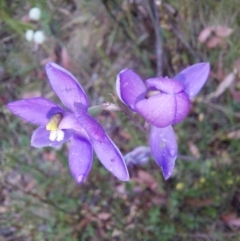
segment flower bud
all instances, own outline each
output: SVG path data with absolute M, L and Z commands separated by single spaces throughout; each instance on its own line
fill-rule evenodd
M 31 9 L 30 9 L 29 13 L 29 17 L 31 20 L 38 21 L 40 19 L 41 15 L 41 10 L 39 8 L 35 7 Z
M 127 153 L 124 157 L 125 160 L 127 165 L 132 165 L 130 164 L 137 165 L 145 165 L 149 161 L 150 155 L 150 148 L 145 146 L 140 146 L 130 151 L 132 152 Z
M 35 43 L 41 45 L 39 44 L 43 44 L 45 40 L 45 36 L 43 31 L 39 30 L 35 32 L 33 36 L 33 39 Z
M 25 37 L 27 41 L 32 42 L 33 41 L 34 31 L 32 29 L 28 29 L 25 34 Z

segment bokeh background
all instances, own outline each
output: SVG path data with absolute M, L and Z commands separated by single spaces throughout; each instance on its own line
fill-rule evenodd
M 161 0 L 39 0 L 16 1 L 0 0 L 0 175 L 0 241 L 63 240 L 75 241 L 116 240 L 130 241 L 141 240 L 179 241 L 200 240 L 240 240 L 240 123 L 240 0 Z M 126 67 L 134 69 L 145 79 L 160 74 L 172 77 L 182 69 L 197 62 L 208 61 L 212 65 L 209 80 L 200 93 L 193 101 L 190 113 L 184 121 L 174 127 L 178 140 L 180 154 L 173 175 L 168 181 L 164 181 L 160 170 L 152 158 L 145 166 L 135 165 L 128 166 L 131 177 L 130 182 L 124 183 L 119 181 L 104 169 L 96 157 L 88 179 L 80 186 L 75 183 L 68 170 L 68 144 L 57 150 L 51 148 L 37 149 L 30 147 L 30 136 L 35 127 L 14 116 L 4 107 L 7 103 L 18 99 L 42 96 L 60 102 L 50 87 L 45 74 L 44 65 L 49 61 L 54 61 L 71 71 L 77 78 L 87 93 L 92 105 L 108 102 L 120 104 L 116 97 L 114 87 L 116 74 Z M 124 154 L 141 145 L 147 145 L 148 138 L 147 133 L 140 130 L 145 123 L 141 117 L 134 115 L 130 119 L 126 112 L 113 112 L 103 111 L 96 117 Z M 45 41 L 41 44 L 27 41 L 24 35 L 28 29 L 44 31 Z M 34 7 L 41 8 L 41 17 L 39 21 L 31 21 L 28 16 L 29 10 Z

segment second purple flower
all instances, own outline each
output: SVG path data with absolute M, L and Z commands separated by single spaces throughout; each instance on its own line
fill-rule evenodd
M 183 120 L 187 115 L 190 109 L 190 101 L 201 89 L 205 83 L 209 75 L 210 67 L 208 63 L 199 63 L 186 68 L 173 78 L 164 77 L 159 77 L 147 79 L 145 83 L 142 80 L 133 70 L 125 69 L 119 73 L 116 80 L 116 90 L 118 95 L 122 102 L 128 106 L 132 111 L 136 112 L 145 118 L 151 125 L 149 141 L 152 154 L 157 163 L 161 167 L 165 179 L 168 179 L 171 175 L 175 165 L 175 161 L 178 154 L 177 141 L 173 129 L 171 125 L 176 124 Z

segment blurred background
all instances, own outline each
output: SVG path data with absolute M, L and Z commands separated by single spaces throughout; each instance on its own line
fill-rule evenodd
M 240 4 L 239 0 L 177 0 L 54 0 L 40 1 L 32 0 L 16 1 L 0 0 L 0 184 L 0 240 L 8 241 L 55 240 L 83 241 L 108 240 L 121 240 L 125 241 L 144 240 L 176 241 L 191 240 L 240 240 L 240 123 Z M 211 65 L 211 73 L 208 81 L 198 96 L 193 100 L 191 111 L 185 120 L 174 127 L 178 140 L 180 154 L 173 175 L 168 181 L 164 181 L 161 171 L 152 159 L 144 166 L 131 164 L 129 168 L 131 178 L 130 182 L 122 183 L 106 171 L 96 158 L 92 169 L 86 181 L 81 185 L 76 184 L 68 169 L 68 144 L 57 150 L 51 148 L 37 149 L 30 147 L 30 136 L 35 127 L 14 116 L 4 107 L 7 103 L 18 99 L 42 96 L 60 103 L 55 94 L 51 89 L 44 71 L 44 65 L 49 61 L 54 61 L 73 73 L 88 94 L 91 105 L 107 102 L 118 103 L 114 89 L 116 73 L 127 67 L 136 71 L 145 79 L 159 74 L 172 77 L 184 68 L 197 62 L 208 61 Z M 148 135 L 138 129 L 144 125 L 144 120 L 134 114 L 132 121 L 125 113 L 103 111 L 96 117 L 125 155 L 138 146 L 148 145 Z M 34 7 L 41 9 L 32 11 Z

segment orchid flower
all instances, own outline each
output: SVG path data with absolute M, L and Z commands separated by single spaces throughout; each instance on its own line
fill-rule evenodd
M 89 105 L 86 94 L 74 76 L 69 72 L 60 66 L 54 63 L 48 63 L 45 68 L 51 86 L 66 108 L 63 108 L 49 100 L 42 97 L 19 100 L 8 104 L 7 107 L 11 112 L 25 120 L 40 126 L 33 132 L 31 140 L 31 146 L 39 148 L 49 146 L 55 147 L 59 146 L 70 139 L 71 143 L 69 153 L 69 164 L 70 170 L 73 176 L 78 183 L 82 183 L 88 175 L 92 166 L 93 154 L 93 148 L 98 158 L 107 170 L 108 170 L 119 179 L 123 181 L 129 180 L 129 176 L 127 168 L 121 153 L 106 133 L 100 124 L 91 116 L 87 113 Z
M 172 125 L 180 122 L 186 117 L 190 109 L 190 101 L 201 89 L 205 83 L 209 75 L 210 67 L 208 63 L 198 63 L 187 68 L 182 71 L 173 78 L 163 77 L 159 77 L 147 79 L 145 85 L 141 78 L 133 71 L 129 69 L 122 70 L 118 75 L 116 81 L 116 91 L 121 101 L 125 104 L 133 111 L 145 118 L 151 125 L 149 140 L 150 148 L 153 156 L 158 165 L 161 167 L 165 180 L 169 178 L 173 171 L 178 152 L 177 142 Z

